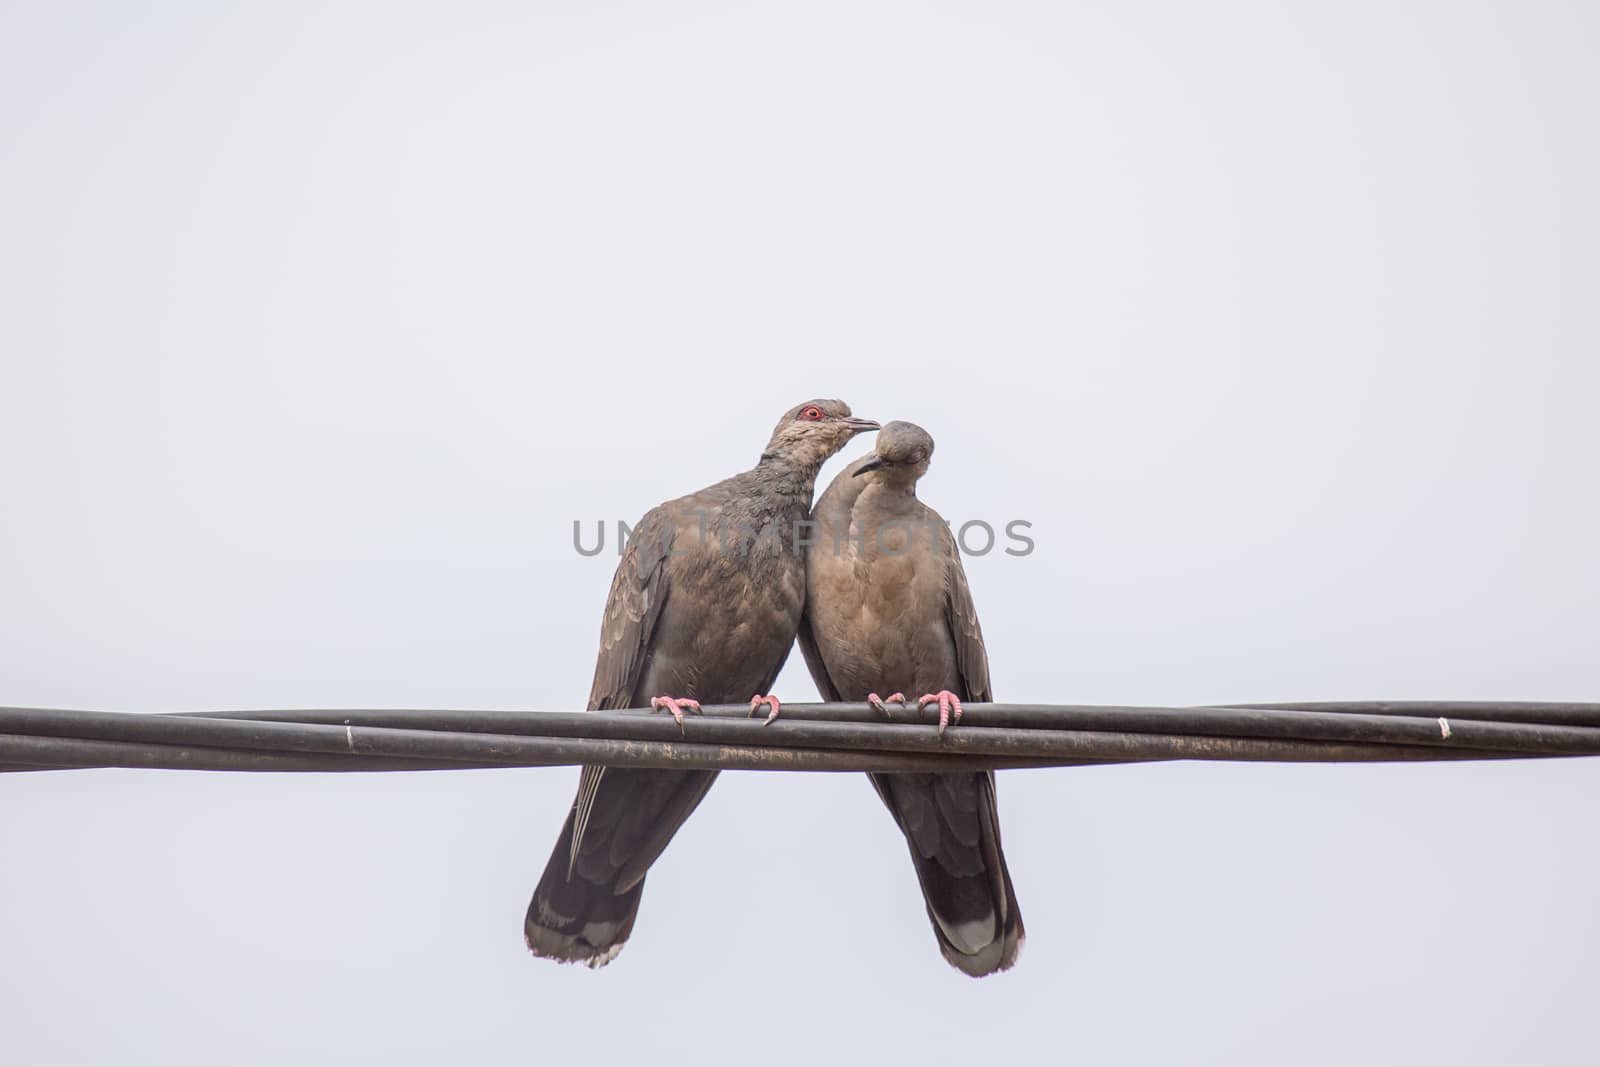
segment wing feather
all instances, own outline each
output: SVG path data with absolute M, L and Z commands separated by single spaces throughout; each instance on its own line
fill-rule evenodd
M 600 648 L 587 709 L 593 710 L 633 707 L 638 698 L 636 691 L 648 665 L 651 640 L 671 589 L 666 563 L 677 528 L 656 508 L 647 513 L 629 537 L 611 585 L 602 619 Z M 605 767 L 589 764 L 582 768 L 576 801 L 568 865 L 568 877 L 577 861 Z
M 990 682 L 989 667 L 979 620 L 959 554 L 953 538 L 942 539 L 946 558 L 946 620 L 955 649 L 962 699 L 980 703 L 991 702 L 993 698 Z

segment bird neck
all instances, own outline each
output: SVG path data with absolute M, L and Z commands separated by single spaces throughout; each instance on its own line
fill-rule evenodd
M 912 502 L 917 499 L 916 486 L 920 472 L 898 467 L 888 467 L 871 472 L 865 476 L 869 482 L 867 489 L 872 491 L 873 495 L 883 499 L 900 497 Z
M 814 459 L 808 455 L 798 455 L 792 451 L 769 451 L 763 453 L 756 468 L 775 492 L 787 495 L 803 496 L 808 502 L 814 492 L 816 478 L 825 457 Z

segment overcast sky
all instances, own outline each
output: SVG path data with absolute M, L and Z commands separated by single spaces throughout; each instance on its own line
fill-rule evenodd
M 1598 699 L 1600 228 L 1595 7 L 1564 3 L 616 4 L 48 4 L 11 1 L 0 22 L 0 703 L 133 710 L 322 706 L 572 709 L 584 703 L 613 556 L 573 552 L 572 520 L 623 519 L 752 464 L 780 412 L 810 396 L 843 396 L 862 416 L 920 422 L 939 444 L 922 496 L 953 520 L 1032 521 L 1036 552 L 967 560 L 1001 700 L 1181 704 L 1298 699 Z M 940 960 L 902 840 L 863 776 L 726 774 L 653 871 L 633 940 L 597 974 L 529 957 L 520 922 L 577 780 L 573 769 L 325 777 L 102 771 L 0 777 L 0 1028 L 11 1064 L 423 1063 L 647 1061 L 1022 1063 L 1047 1050 L 1072 1063 L 1592 1063 L 1600 952 L 1600 764 L 1567 762 L 1375 767 L 1176 765 L 1003 773 L 1001 823 L 1029 938 L 1015 970 L 977 983 Z M 798 655 L 776 687 L 786 700 L 815 697 Z

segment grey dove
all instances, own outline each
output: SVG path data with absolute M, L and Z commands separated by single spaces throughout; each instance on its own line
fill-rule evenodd
M 783 414 L 755 467 L 690 495 L 663 503 L 649 511 L 632 531 L 612 582 L 602 619 L 600 647 L 588 709 L 665 707 L 679 720 L 702 703 L 767 702 L 776 716 L 779 702 L 768 693 L 794 643 L 805 596 L 804 530 L 819 468 L 857 433 L 879 428 L 837 400 L 812 400 Z M 634 926 L 647 871 L 709 790 L 718 772 L 583 767 L 575 800 L 527 910 L 524 929 L 527 946 L 538 956 L 601 967 L 620 952 Z
M 938 703 L 942 733 L 953 711 L 958 722 L 962 701 L 992 701 L 988 662 L 976 612 L 956 546 L 940 514 L 917 498 L 916 484 L 929 467 L 934 441 L 922 428 L 906 422 L 890 422 L 879 432 L 874 453 L 850 464 L 824 492 L 813 511 L 814 528 L 808 559 L 806 613 L 797 637 L 820 695 L 827 701 L 867 701 L 886 712 L 879 694 L 920 694 L 919 705 Z M 1011 967 L 1021 949 L 1025 931 L 1002 848 L 993 772 L 879 773 L 868 776 L 904 834 L 939 947 L 947 961 L 970 976 L 983 976 Z

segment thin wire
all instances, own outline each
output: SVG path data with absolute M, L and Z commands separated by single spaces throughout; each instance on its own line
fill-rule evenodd
M 1366 702 L 1196 708 L 1014 704 L 968 704 L 961 722 L 940 736 L 925 711 L 892 708 L 889 718 L 863 704 L 792 704 L 771 727 L 751 719 L 745 706 L 713 706 L 679 726 L 670 717 L 645 711 L 564 712 L 332 709 L 145 714 L 0 707 L 0 771 L 109 767 L 275 771 L 383 771 L 585 764 L 666 768 L 838 771 L 940 771 L 1181 760 L 1312 762 L 1396 762 L 1600 755 L 1600 704 Z

